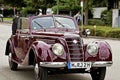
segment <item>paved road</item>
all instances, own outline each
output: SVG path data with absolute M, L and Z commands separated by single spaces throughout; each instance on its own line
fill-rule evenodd
M 34 80 L 33 68 L 31 67 L 27 67 L 19 66 L 19 67 L 18 71 L 11 71 L 9 68 L 8 62 L 8 58 L 5 56 L 4 55 L 6 40 L 7 42 L 8 37 L 10 37 L 11 33 L 11 28 L 10 26 L 12 25 L 8 24 L 4 24 L 0 23 L 0 80 Z M 112 46 L 113 55 L 113 59 L 114 63 L 112 67 L 107 68 L 107 72 L 105 80 L 120 80 L 120 75 L 119 77 L 120 73 L 120 47 L 119 49 L 120 45 L 120 41 L 116 40 L 107 40 L 103 39 L 106 41 Z M 69 74 L 67 75 L 55 75 L 49 76 L 49 80 L 91 80 L 91 78 L 89 74 Z M 83 40 L 87 43 L 95 40 L 97 39 L 87 38 Z

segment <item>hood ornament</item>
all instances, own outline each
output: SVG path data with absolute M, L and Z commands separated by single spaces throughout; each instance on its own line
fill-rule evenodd
M 74 39 L 73 42 L 73 43 L 77 44 L 78 42 L 78 41 Z

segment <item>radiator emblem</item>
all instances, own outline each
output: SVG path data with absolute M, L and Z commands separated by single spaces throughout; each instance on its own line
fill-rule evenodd
M 79 42 L 77 40 L 73 40 L 73 43 L 77 44 Z

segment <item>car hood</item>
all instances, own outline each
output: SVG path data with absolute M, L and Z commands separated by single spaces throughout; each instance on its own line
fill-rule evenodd
M 66 32 L 62 33 L 56 32 L 36 32 L 32 34 L 38 36 L 42 36 L 47 37 L 45 36 L 50 37 L 56 37 L 69 38 L 73 38 L 80 37 L 79 34 L 79 32 L 77 31 L 73 32 Z

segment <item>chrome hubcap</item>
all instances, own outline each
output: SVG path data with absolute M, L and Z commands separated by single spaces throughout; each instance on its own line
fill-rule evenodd
M 9 61 L 11 61 L 12 54 L 10 52 L 9 54 L 9 59 L 8 57 Z
M 35 64 L 34 70 L 36 74 L 39 74 L 39 69 L 38 64 Z

